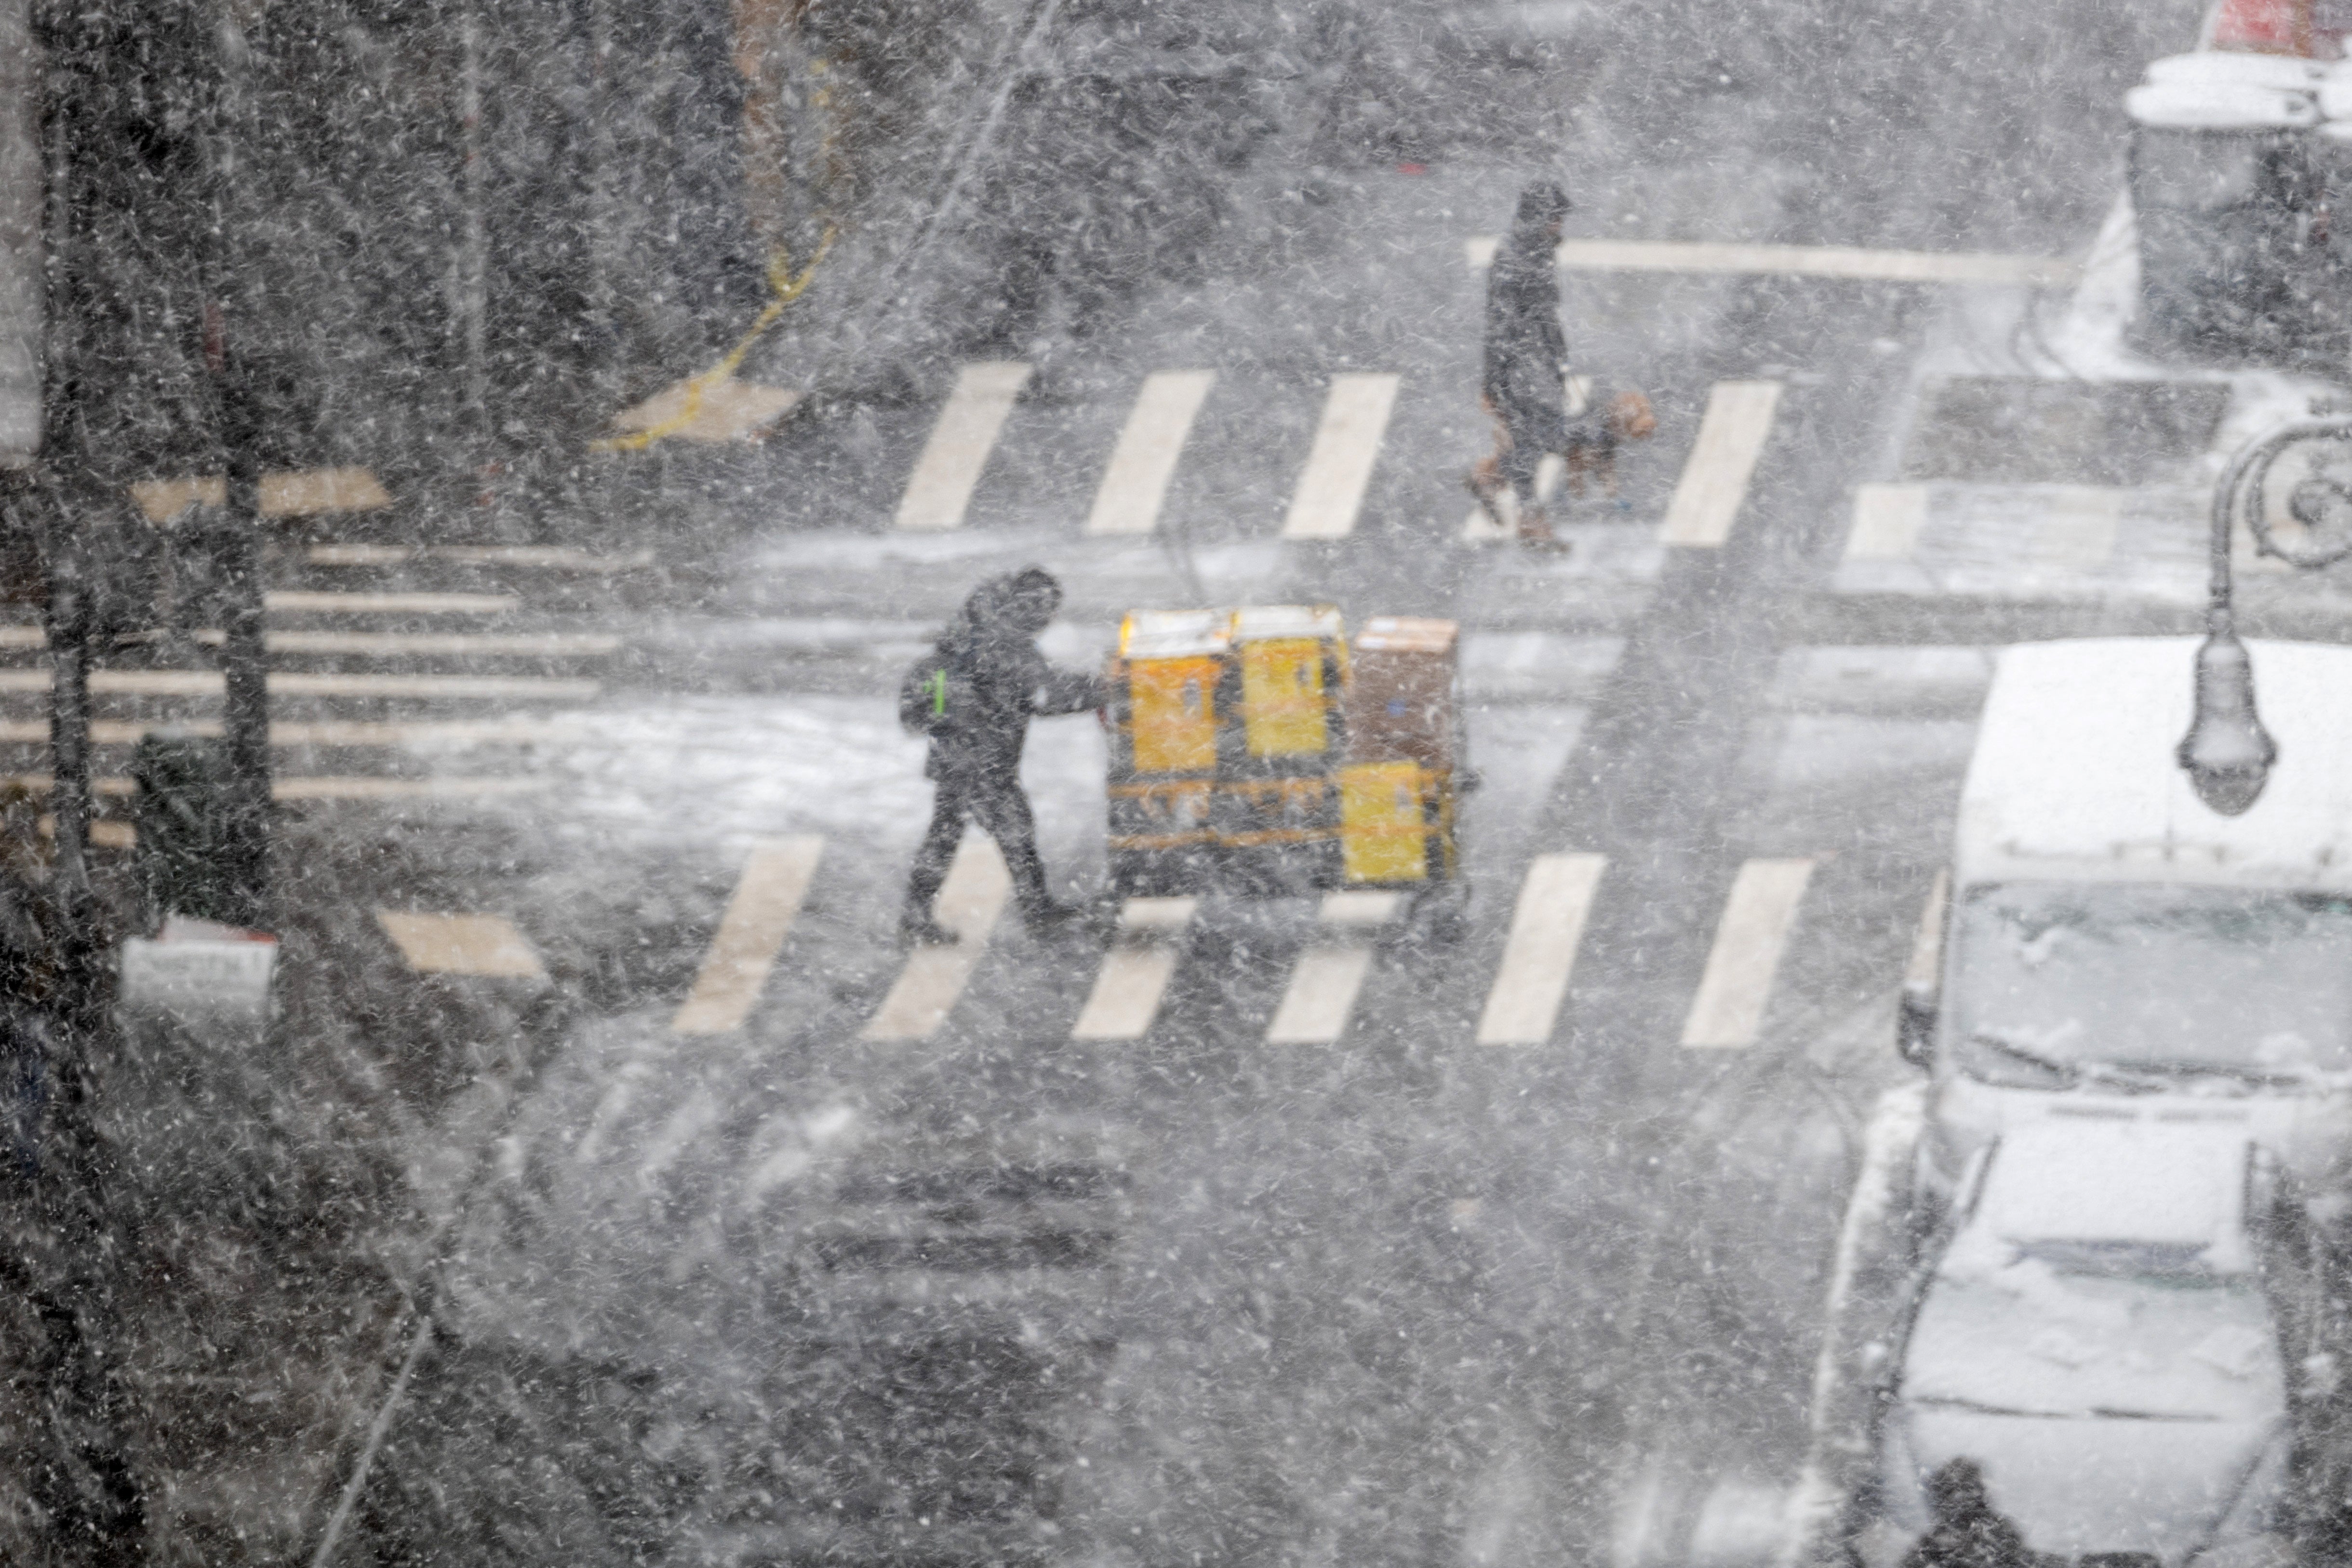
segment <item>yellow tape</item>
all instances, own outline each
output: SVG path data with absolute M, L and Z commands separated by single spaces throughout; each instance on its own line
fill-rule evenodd
M 836 237 L 837 228 L 828 224 L 814 258 L 797 275 L 791 271 L 789 252 L 780 247 L 771 253 L 765 273 L 772 298 L 740 341 L 716 365 L 688 381 L 682 410 L 674 416 L 643 431 L 600 439 L 590 444 L 591 452 L 638 451 L 690 426 L 699 415 L 705 395 L 710 389 L 731 379 L 754 343 L 806 289 Z

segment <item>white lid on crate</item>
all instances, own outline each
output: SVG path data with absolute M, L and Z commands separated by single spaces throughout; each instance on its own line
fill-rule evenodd
M 1357 652 L 1395 651 L 1442 654 L 1453 651 L 1458 633 L 1458 623 L 1448 619 L 1405 616 L 1376 616 L 1367 622 L 1355 642 Z
M 1133 661 L 1221 654 L 1231 645 L 1232 615 L 1223 610 L 1190 610 L 1186 611 L 1131 611 L 1122 622 L 1119 639 L 1119 656 Z
M 1338 607 L 1330 605 L 1247 606 L 1235 611 L 1233 619 L 1233 638 L 1236 642 L 1285 638 L 1336 639 L 1344 637 L 1344 620 Z

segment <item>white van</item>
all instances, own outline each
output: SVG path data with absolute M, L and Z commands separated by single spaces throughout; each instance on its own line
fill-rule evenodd
M 2258 708 L 2280 751 L 2263 795 L 2242 816 L 2220 816 L 2199 801 L 2173 753 L 2190 721 L 2194 638 L 2128 638 L 2021 645 L 2001 650 L 1963 793 L 1941 941 L 1905 989 L 1900 1048 L 1932 1073 L 1929 1121 L 1916 1171 L 1922 1198 L 1939 1204 L 1973 1151 L 2002 1133 L 2055 1121 L 2229 1123 L 2277 1155 L 2308 1191 L 2341 1192 L 2352 1132 L 2352 648 L 2265 641 L 2250 644 Z

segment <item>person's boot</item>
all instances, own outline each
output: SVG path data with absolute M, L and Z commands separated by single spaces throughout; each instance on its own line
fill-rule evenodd
M 910 908 L 903 913 L 898 927 L 899 941 L 903 946 L 949 946 L 957 944 L 960 939 L 956 933 L 942 925 L 925 908 Z
M 1492 521 L 1500 530 L 1510 531 L 1511 523 L 1504 510 L 1502 498 L 1507 492 L 1497 479 L 1486 470 L 1486 463 L 1473 468 L 1465 477 L 1465 485 Z
M 1544 509 L 1530 503 L 1520 507 L 1517 537 L 1518 542 L 1528 547 L 1566 553 L 1572 546 L 1555 534 Z

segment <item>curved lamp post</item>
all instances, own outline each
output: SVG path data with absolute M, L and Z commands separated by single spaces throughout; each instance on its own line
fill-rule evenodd
M 2194 658 L 2194 719 L 2175 753 L 2200 799 L 2216 813 L 2232 816 L 2245 812 L 2261 795 L 2279 750 L 2257 713 L 2249 655 L 2232 627 L 2231 531 L 2242 500 L 2257 551 L 2306 569 L 2322 567 L 2352 554 L 2352 485 L 2314 473 L 2299 480 L 2288 500 L 2288 511 L 2310 531 L 2305 540 L 2283 541 L 2272 532 L 2265 487 L 2271 469 L 2290 447 L 2306 443 L 2352 444 L 2352 419 L 2316 419 L 2284 425 L 2246 447 L 2233 459 L 2217 488 L 2213 505 L 2207 637 Z

